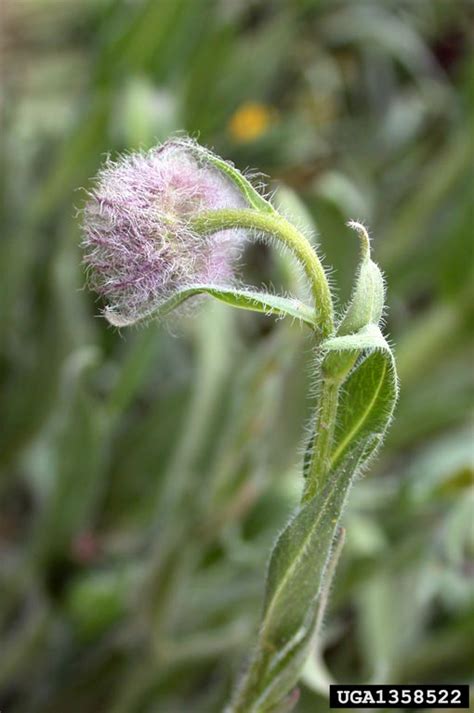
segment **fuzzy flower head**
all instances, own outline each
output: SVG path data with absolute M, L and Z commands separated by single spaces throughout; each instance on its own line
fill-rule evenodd
M 115 162 L 108 159 L 98 175 L 83 212 L 83 246 L 90 287 L 106 302 L 105 316 L 117 326 L 132 323 L 151 314 L 155 308 L 181 290 L 196 284 L 229 284 L 233 276 L 233 264 L 244 236 L 240 230 L 223 230 L 207 236 L 194 232 L 190 223 L 200 212 L 244 207 L 244 200 L 239 190 L 225 175 L 206 160 L 206 154 L 198 152 L 193 141 L 186 139 L 173 139 L 145 153 L 135 153 L 121 157 Z

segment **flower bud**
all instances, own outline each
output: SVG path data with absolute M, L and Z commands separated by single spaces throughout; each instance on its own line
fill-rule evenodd
M 156 307 L 182 289 L 195 283 L 229 284 L 233 276 L 233 264 L 244 237 L 243 231 L 231 229 L 203 235 L 192 229 L 192 221 L 200 212 L 242 207 L 246 204 L 241 193 L 226 175 L 206 160 L 206 153 L 196 151 L 196 145 L 189 139 L 173 139 L 148 151 L 122 156 L 115 162 L 108 159 L 98 174 L 83 211 L 83 243 L 89 285 L 106 303 L 105 315 L 110 322 L 118 326 L 132 323 L 151 314 Z

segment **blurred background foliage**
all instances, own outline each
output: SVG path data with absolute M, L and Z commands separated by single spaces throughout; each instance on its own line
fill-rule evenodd
M 469 410 L 472 399 L 472 285 L 474 73 L 474 4 L 465 0 L 3 0 L 2 235 L 0 246 L 0 444 L 0 709 L 6 713 L 137 713 L 220 712 L 254 639 L 262 598 L 264 571 L 270 545 L 298 498 L 304 426 L 314 404 L 309 397 L 311 347 L 302 327 L 209 303 L 182 322 L 117 332 L 96 317 L 100 307 L 84 289 L 76 211 L 104 153 L 148 147 L 177 130 L 186 130 L 242 168 L 255 167 L 268 174 L 280 205 L 301 224 L 315 230 L 341 305 L 350 293 L 358 245 L 344 224 L 349 217 L 364 220 L 372 229 L 375 254 L 388 280 L 387 332 L 395 346 L 402 383 L 397 417 L 381 457 L 354 490 L 345 517 L 347 538 L 321 640 L 301 685 L 299 713 L 329 709 L 322 691 L 329 677 L 341 682 L 460 682 L 472 679 L 474 656 L 472 441 Z M 251 246 L 244 258 L 245 279 L 297 292 L 301 289 L 289 260 L 263 246 Z

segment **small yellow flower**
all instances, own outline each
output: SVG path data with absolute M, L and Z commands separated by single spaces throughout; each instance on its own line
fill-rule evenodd
M 228 130 L 233 140 L 242 143 L 254 141 L 264 135 L 274 119 L 274 110 L 266 105 L 256 102 L 245 102 L 236 111 L 230 119 L 228 126 Z

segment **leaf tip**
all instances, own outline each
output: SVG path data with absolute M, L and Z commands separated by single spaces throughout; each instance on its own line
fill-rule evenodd
M 103 311 L 103 315 L 105 319 L 109 322 L 109 324 L 119 329 L 128 326 L 133 325 L 138 319 L 129 318 L 125 317 L 117 312 L 110 308 L 105 308 Z
M 358 234 L 361 244 L 362 253 L 364 258 L 370 257 L 370 239 L 368 231 L 364 224 L 358 221 L 354 220 L 349 220 L 346 224 L 350 229 L 355 230 Z

